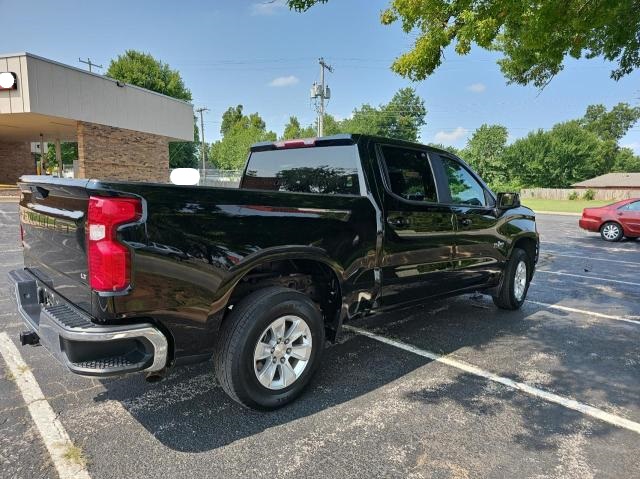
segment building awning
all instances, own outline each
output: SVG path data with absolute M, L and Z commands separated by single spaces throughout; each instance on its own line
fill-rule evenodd
M 42 134 L 45 139 L 73 140 L 76 135 L 76 126 L 78 121 L 137 131 L 166 137 L 172 140 L 193 141 L 193 107 L 190 103 L 127 84 L 96 74 L 27 53 L 0 55 L 0 73 L 8 73 L 0 86 L 0 139 L 7 141 L 36 141 Z M 4 81 L 15 77 L 15 82 Z

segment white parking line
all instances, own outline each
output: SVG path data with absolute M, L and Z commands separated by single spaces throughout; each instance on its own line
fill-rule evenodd
M 35 378 L 22 358 L 17 349 L 6 333 L 0 333 L 0 352 L 6 363 L 22 395 L 34 422 L 51 457 L 60 479 L 91 479 L 84 466 L 72 462 L 64 456 L 69 451 L 73 444 L 59 419 L 45 398 Z
M 0 254 L 6 254 L 11 253 L 22 252 L 23 250 L 19 248 L 17 249 L 12 249 L 0 251 Z
M 421 349 L 406 343 L 388 338 L 357 327 L 345 325 L 344 328 L 357 334 L 365 336 L 380 342 L 452 367 L 489 380 L 549 402 L 554 403 L 611 424 L 631 431 L 640 434 L 640 423 L 635 422 L 588 405 L 529 385 L 525 383 L 512 380 L 481 369 L 468 363 Z
M 549 270 L 536 270 L 536 273 L 541 273 L 555 275 L 559 275 L 573 277 L 588 279 L 593 280 L 623 284 L 635 286 L 640 286 L 640 283 L 631 282 L 606 278 L 592 276 L 588 276 L 569 273 L 548 271 Z
M 588 260 L 608 262 L 614 263 L 625 264 L 636 266 L 640 266 L 640 262 L 632 262 L 628 261 L 614 260 L 602 258 L 597 258 L 588 256 L 572 255 L 562 254 L 552 251 L 544 251 L 540 253 L 543 255 L 549 255 L 554 256 L 571 258 Z
M 580 244 L 569 244 L 565 242 L 561 243 L 549 241 L 540 241 L 541 245 L 547 244 L 559 246 L 563 247 L 578 248 L 587 248 L 594 249 L 605 252 L 622 252 L 629 253 L 638 252 L 638 248 L 634 249 L 631 248 L 627 249 L 619 247 L 607 246 L 599 246 Z
M 526 300 L 527 303 L 538 305 L 550 309 L 560 310 L 561 311 L 577 313 L 601 318 L 626 322 L 638 325 L 640 325 L 640 316 L 618 316 L 601 313 L 585 310 L 578 309 L 560 305 L 555 304 L 550 304 L 536 301 L 532 300 Z

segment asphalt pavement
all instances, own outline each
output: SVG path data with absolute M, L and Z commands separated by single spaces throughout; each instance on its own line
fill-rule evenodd
M 524 308 L 514 312 L 497 310 L 487 296 L 468 295 L 434 302 L 428 306 L 359 320 L 336 343 L 327 347 L 321 369 L 305 394 L 296 402 L 276 412 L 263 413 L 245 410 L 226 396 L 214 380 L 211 362 L 175 369 L 161 383 L 147 384 L 141 375 L 103 380 L 80 378 L 65 371 L 42 347 L 17 347 L 18 333 L 24 329 L 8 296 L 7 271 L 22 265 L 15 203 L 0 203 L 0 332 L 10 337 L 27 366 L 15 375 L 0 354 L 0 478 L 56 478 L 59 472 L 20 386 L 22 372 L 35 381 L 62 427 L 77 449 L 67 459 L 81 463 L 93 479 L 157 477 L 194 478 L 356 477 L 461 478 L 640 478 L 640 240 L 609 244 L 579 229 L 576 216 L 538 215 L 538 225 L 542 240 L 540 262 Z

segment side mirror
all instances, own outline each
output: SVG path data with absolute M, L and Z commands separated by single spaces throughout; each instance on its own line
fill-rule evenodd
M 519 193 L 508 193 L 505 192 L 497 194 L 497 208 L 502 209 L 508 209 L 520 207 L 521 203 Z
M 171 183 L 175 185 L 198 185 L 200 181 L 200 174 L 199 170 L 191 168 L 178 168 L 171 171 L 170 178 Z

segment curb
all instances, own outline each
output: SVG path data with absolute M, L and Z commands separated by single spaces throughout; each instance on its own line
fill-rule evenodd
M 544 211 L 538 211 L 534 210 L 534 213 L 539 214 L 550 215 L 571 216 L 582 216 L 582 214 L 581 213 L 567 212 Z

